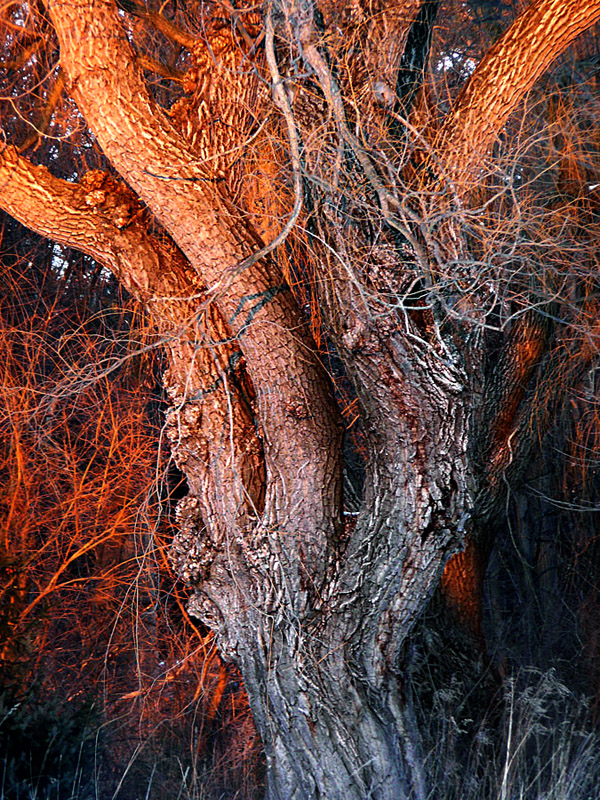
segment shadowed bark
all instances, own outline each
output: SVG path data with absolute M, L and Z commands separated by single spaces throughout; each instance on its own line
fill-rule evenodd
M 502 275 L 483 280 L 464 216 L 474 201 L 473 185 L 502 127 L 539 76 L 576 36 L 600 18 L 600 0 L 535 0 L 482 60 L 438 129 L 431 116 L 421 131 L 405 118 L 424 83 L 437 2 L 389 4 L 286 2 L 243 15 L 240 10 L 209 11 L 197 38 L 137 4 L 104 0 L 46 0 L 70 96 L 123 184 L 106 172 L 87 172 L 77 184 L 58 180 L 5 147 L 0 154 L 0 206 L 41 234 L 90 254 L 109 269 L 149 309 L 168 354 L 169 439 L 191 492 L 178 506 L 179 533 L 173 547 L 174 566 L 195 591 L 190 610 L 215 630 L 222 654 L 240 666 L 268 761 L 267 799 L 400 800 L 430 796 L 411 690 L 410 642 L 427 609 L 443 609 L 428 625 L 434 637 L 450 619 L 449 639 L 466 645 L 461 657 L 480 678 L 481 590 L 491 538 L 491 519 L 505 499 L 505 482 L 524 473 L 534 437 L 543 435 L 549 421 L 533 414 L 542 402 L 550 415 L 561 399 L 544 388 L 567 352 L 559 334 L 532 310 L 519 316 L 509 333 L 487 331 Z M 367 453 L 364 493 L 355 524 L 343 529 L 342 424 L 330 378 L 291 285 L 295 275 L 305 276 L 330 341 L 359 400 Z M 129 12 L 190 50 L 190 67 L 181 80 L 187 94 L 167 113 L 154 100 L 122 20 Z M 569 380 L 574 383 L 595 352 L 581 337 Z

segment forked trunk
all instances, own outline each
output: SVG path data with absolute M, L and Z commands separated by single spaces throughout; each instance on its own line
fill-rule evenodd
M 195 91 L 166 115 L 145 80 L 124 14 L 149 14 L 129 0 L 46 0 L 70 94 L 107 159 L 131 189 L 98 171 L 82 177 L 79 185 L 60 181 L 6 147 L 0 151 L 1 205 L 34 229 L 101 260 L 152 311 L 169 356 L 166 386 L 172 405 L 166 426 L 175 458 L 191 491 L 180 504 L 173 558 L 178 573 L 195 590 L 190 610 L 215 631 L 222 653 L 240 666 L 267 757 L 267 800 L 420 800 L 428 795 L 411 697 L 409 641 L 442 579 L 446 618 L 466 631 L 464 658 L 478 668 L 477 635 L 481 574 L 472 549 L 445 565 L 499 508 L 507 479 L 521 474 L 529 442 L 542 427 L 527 391 L 551 342 L 546 329 L 519 312 L 494 369 L 488 369 L 487 328 L 513 279 L 475 248 L 470 203 L 498 134 L 533 83 L 574 38 L 600 18 L 600 0 L 535 0 L 480 62 L 438 129 L 415 98 L 424 81 L 437 2 L 362 3 L 294 2 L 267 4 L 263 17 L 220 8 L 180 42 L 191 50 Z M 344 530 L 342 510 L 342 422 L 330 381 L 286 272 L 287 255 L 274 252 L 286 233 L 297 273 L 307 273 L 330 340 L 360 403 L 368 462 L 363 504 L 354 527 Z M 443 632 L 425 619 L 420 632 L 443 660 Z M 265 223 L 275 207 L 286 225 Z M 283 185 L 287 204 L 271 203 Z M 518 287 L 517 306 L 528 300 Z
M 243 536 L 224 531 L 220 554 L 213 551 L 198 582 L 198 550 L 208 535 L 201 530 L 203 516 L 196 508 L 219 490 L 205 476 L 203 497 L 184 499 L 179 516 L 183 531 L 175 545 L 177 569 L 191 578 L 197 590 L 189 609 L 216 630 L 222 652 L 240 667 L 267 758 L 267 800 L 343 800 L 425 798 L 428 793 L 408 672 L 403 674 L 408 639 L 436 587 L 448 557 L 464 540 L 471 499 L 470 478 L 466 471 L 467 421 L 456 384 L 448 395 L 428 382 L 428 391 L 417 393 L 417 373 L 410 389 L 423 405 L 417 414 L 400 413 L 402 392 L 384 414 L 374 393 L 367 422 L 368 437 L 380 442 L 368 467 L 363 505 L 353 529 L 326 537 L 332 547 L 327 575 L 311 574 L 300 561 L 291 570 L 283 525 L 267 524 L 268 503 L 261 522 Z M 181 439 L 173 442 L 176 456 L 182 463 L 186 457 Z M 288 486 L 302 480 L 302 474 L 281 476 Z M 314 509 L 314 522 L 335 516 Z M 185 418 L 185 403 L 173 413 Z M 237 547 L 245 553 L 244 560 L 235 557 Z M 227 582 L 219 578 L 225 569 L 231 577 Z M 374 358 L 376 334 L 368 360 Z M 191 486 L 201 482 L 188 474 Z M 296 558 L 304 552 L 300 542 Z M 189 440 L 185 452 L 194 448 Z M 383 427 L 387 415 L 387 436 Z

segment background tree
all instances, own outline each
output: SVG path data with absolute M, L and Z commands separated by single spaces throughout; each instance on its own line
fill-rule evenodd
M 5 60 L 13 69 L 5 93 L 7 143 L 0 158 L 1 206 L 24 224 L 62 244 L 82 250 L 107 268 L 150 311 L 170 362 L 164 383 L 171 402 L 166 432 L 190 493 L 179 505 L 173 563 L 195 592 L 189 609 L 215 631 L 222 654 L 240 666 L 267 758 L 268 798 L 426 797 L 428 792 L 414 693 L 422 666 L 440 657 L 474 683 L 481 677 L 480 621 L 481 586 L 497 520 L 507 504 L 507 488 L 523 478 L 536 444 L 559 412 L 566 388 L 581 384 L 598 354 L 593 182 L 595 148 L 586 155 L 590 173 L 580 168 L 572 134 L 555 144 L 559 201 L 552 204 L 538 178 L 537 130 L 514 116 L 549 65 L 600 17 L 600 2 L 535 0 L 486 52 L 430 51 L 439 1 L 390 4 L 286 2 L 261 9 L 187 3 L 169 17 L 135 2 L 49 1 L 44 8 L 23 3 L 5 9 Z M 341 384 L 357 397 L 365 462 L 360 510 L 350 523 L 343 512 L 343 416 L 326 365 L 335 357 Z M 57 155 L 75 135 L 78 149 L 63 167 Z M 501 13 L 485 32 L 491 41 L 504 24 Z M 181 84 L 185 94 L 174 103 L 173 85 Z M 55 175 L 36 162 L 53 160 Z

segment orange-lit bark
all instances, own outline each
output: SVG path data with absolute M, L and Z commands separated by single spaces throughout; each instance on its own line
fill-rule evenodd
M 150 234 L 147 220 L 138 200 L 129 189 L 104 173 L 87 173 L 77 185 L 55 178 L 43 167 L 33 165 L 9 147 L 0 154 L 0 206 L 41 234 L 88 253 L 113 272 L 132 294 L 146 306 L 155 318 L 160 338 L 171 357 L 166 384 L 174 402 L 169 428 L 177 458 L 182 467 L 191 460 L 198 465 L 207 464 L 197 480 L 213 489 L 202 493 L 210 514 L 220 515 L 231 524 L 244 508 L 260 506 L 264 494 L 262 456 L 253 417 L 251 385 L 241 392 L 227 392 L 223 383 L 239 353 L 221 316 L 206 300 L 206 293 L 185 258 L 173 243 Z M 227 467 L 215 467 L 222 457 L 222 437 L 231 442 L 231 453 L 225 455 Z M 205 393 L 211 398 L 200 416 L 194 408 Z M 211 464 L 220 477 L 219 486 L 212 484 Z M 198 441 L 189 441 L 193 429 L 204 450 L 197 452 Z
M 339 423 L 327 379 L 317 359 L 312 354 L 308 330 L 274 260 L 252 258 L 261 244 L 232 208 L 226 192 L 221 191 L 219 177 L 213 177 L 168 122 L 151 97 L 135 64 L 131 48 L 119 20 L 116 8 L 106 3 L 77 0 L 67 3 L 47 3 L 61 46 L 61 62 L 72 83 L 72 95 L 110 160 L 167 229 L 207 287 L 239 341 L 257 397 L 257 405 L 270 481 L 265 513 L 292 535 L 284 539 L 299 587 L 305 569 L 322 580 L 327 569 L 328 539 L 336 538 L 339 522 L 336 514 L 330 517 L 331 501 L 339 493 Z M 325 514 L 316 525 L 314 515 Z
M 440 589 L 447 605 L 458 617 L 461 624 L 478 638 L 482 638 L 483 581 L 485 569 L 480 549 L 474 541 L 469 540 L 462 551 L 452 556 L 446 565 L 440 581 Z
M 461 188 L 461 182 L 479 169 L 501 130 L 524 96 L 555 59 L 577 37 L 600 19 L 600 0 L 535 0 L 491 49 L 479 65 L 461 93 L 449 115 L 434 146 L 450 178 Z
M 111 0 L 47 0 L 69 93 L 112 167 L 131 189 L 106 173 L 83 174 L 78 185 L 54 179 L 47 170 L 24 161 L 13 148 L 0 153 L 0 205 L 39 233 L 84 250 L 109 268 L 150 309 L 170 356 L 170 369 L 165 381 L 172 404 L 167 432 L 191 493 L 179 505 L 175 565 L 195 590 L 190 609 L 215 629 L 222 652 L 240 665 L 267 754 L 269 800 L 406 800 L 428 796 L 408 692 L 398 682 L 407 644 L 440 581 L 446 603 L 472 632 L 479 633 L 484 527 L 504 500 L 507 477 L 518 478 L 527 466 L 528 444 L 545 426 L 534 426 L 535 390 L 561 360 L 559 348 L 533 310 L 506 332 L 487 336 L 502 295 L 504 272 L 480 260 L 466 216 L 451 212 L 450 193 L 439 192 L 440 177 L 451 178 L 457 213 L 469 210 L 471 182 L 509 116 L 548 64 L 582 31 L 600 17 L 600 0 L 536 0 L 480 63 L 435 136 L 404 124 L 396 74 L 405 62 L 409 79 L 404 100 L 422 87 L 434 19 L 414 0 L 397 5 L 323 4 L 321 16 L 311 1 L 287 2 L 241 21 L 237 10 L 203 18 L 199 38 L 183 36 L 155 15 L 133 6 L 130 10 L 194 52 L 183 83 L 188 95 L 165 114 L 145 81 L 120 12 Z M 342 532 L 340 415 L 309 326 L 290 289 L 285 257 L 266 247 L 260 233 L 271 236 L 287 227 L 273 212 L 299 224 L 307 278 L 346 378 L 353 384 L 361 409 L 367 458 L 363 503 L 354 525 Z M 430 169 L 409 165 L 412 147 L 434 139 Z M 520 281 L 518 303 L 527 305 L 527 280 Z

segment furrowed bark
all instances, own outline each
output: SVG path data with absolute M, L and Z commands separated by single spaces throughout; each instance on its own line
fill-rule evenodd
M 461 181 L 475 176 L 502 128 L 525 95 L 555 59 L 582 33 L 600 19 L 600 0 L 535 0 L 520 16 L 492 48 L 478 66 L 458 98 L 433 146 L 448 176 L 460 189 Z
M 71 92 L 111 162 L 167 229 L 202 278 L 239 341 L 257 394 L 258 413 L 264 442 L 267 477 L 264 526 L 275 550 L 285 554 L 291 568 L 286 577 L 289 603 L 301 609 L 307 594 L 302 588 L 308 574 L 318 587 L 328 568 L 328 554 L 338 534 L 340 471 L 339 454 L 340 426 L 328 379 L 313 352 L 306 326 L 273 259 L 252 260 L 261 243 L 232 209 L 220 187 L 219 176 L 210 175 L 153 103 L 135 65 L 131 48 L 112 3 L 83 0 L 47 4 L 61 44 L 61 61 L 73 87 Z

